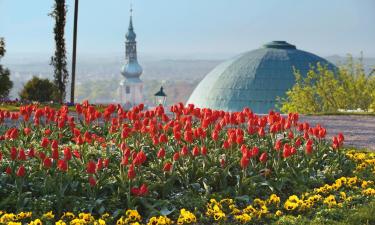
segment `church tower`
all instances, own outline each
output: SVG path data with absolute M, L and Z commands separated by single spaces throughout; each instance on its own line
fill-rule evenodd
M 126 44 L 125 60 L 125 64 L 120 71 L 124 78 L 120 84 L 120 95 L 121 103 L 126 107 L 124 108 L 129 108 L 139 104 L 143 102 L 143 83 L 140 77 L 143 71 L 141 66 L 139 64 L 137 58 L 136 39 L 136 35 L 134 31 L 132 19 L 132 7 L 130 10 L 130 20 L 128 30 L 126 34 L 126 39 L 125 46 Z

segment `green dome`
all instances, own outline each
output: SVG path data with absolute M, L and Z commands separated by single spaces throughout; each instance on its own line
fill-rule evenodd
M 215 68 L 200 82 L 191 95 L 187 103 L 192 103 L 201 108 L 209 108 L 228 111 L 240 111 L 245 107 L 249 107 L 256 113 L 268 113 L 270 109 L 275 109 L 276 100 L 277 96 L 283 97 L 288 89 L 294 85 L 295 79 L 293 67 L 301 72 L 301 75 L 306 75 L 310 68 L 310 65 L 316 65 L 319 61 L 322 65 L 326 65 L 331 69 L 337 68 L 333 64 L 322 58 L 311 53 L 296 49 L 296 47 L 284 41 L 273 41 L 263 46 L 262 48 L 247 52 L 222 63 Z

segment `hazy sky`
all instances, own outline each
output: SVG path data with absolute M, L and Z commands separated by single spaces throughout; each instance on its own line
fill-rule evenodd
M 286 40 L 301 49 L 325 56 L 336 54 L 343 55 L 349 52 L 357 56 L 362 50 L 365 57 L 375 57 L 375 0 L 217 0 L 133 0 L 134 12 L 134 24 L 137 37 L 139 53 L 165 56 L 182 55 L 193 55 L 197 58 L 201 55 L 216 55 L 235 54 L 256 48 L 267 42 L 274 40 Z M 42 53 L 52 54 L 54 49 L 53 32 L 53 19 L 47 15 L 51 11 L 54 0 L 0 0 L 0 35 L 6 38 L 8 55 L 24 53 Z M 129 0 L 80 0 L 80 7 L 78 35 L 78 54 L 105 55 L 124 51 L 124 38 L 129 20 Z M 73 12 L 74 0 L 67 0 L 68 8 L 66 32 L 67 51 L 71 53 Z

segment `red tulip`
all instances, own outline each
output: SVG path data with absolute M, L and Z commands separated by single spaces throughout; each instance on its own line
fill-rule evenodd
M 26 155 L 24 149 L 20 149 L 18 156 L 18 160 L 26 160 Z
M 262 153 L 260 157 L 259 158 L 260 162 L 265 163 L 267 161 L 268 157 L 267 153 Z
M 69 147 L 65 147 L 63 151 L 65 161 L 66 160 L 67 161 L 71 160 L 72 156 L 72 153 L 70 148 Z
M 202 146 L 201 149 L 201 153 L 202 155 L 206 155 L 207 153 L 207 148 L 204 146 Z
M 43 161 L 43 166 L 46 168 L 51 168 L 52 164 L 52 159 L 50 158 L 45 158 Z
M 56 148 L 52 150 L 52 158 L 56 160 L 60 159 L 59 158 L 59 152 L 57 148 Z
M 43 148 L 47 148 L 49 144 L 49 142 L 48 138 L 44 137 L 43 137 L 41 141 L 41 145 Z
M 247 168 L 250 161 L 248 157 L 246 155 L 242 156 L 242 157 L 240 161 L 240 164 L 241 168 L 245 169 L 246 168 Z
M 95 162 L 91 161 L 89 161 L 86 166 L 87 169 L 86 170 L 88 174 L 95 174 L 96 172 L 96 166 Z
M 165 134 L 161 134 L 159 138 L 159 143 L 166 143 L 168 140 L 167 136 Z
M 11 152 L 10 150 L 11 155 L 10 153 L 11 159 L 12 161 L 16 160 L 18 153 L 17 149 L 15 147 L 11 147 Z
M 28 135 L 31 133 L 31 129 L 29 127 L 25 127 L 27 128 L 23 128 L 25 129 L 23 130 L 25 135 L 27 136 Z
M 134 168 L 133 164 L 129 166 L 128 173 L 128 179 L 131 180 L 135 178 L 136 174 L 134 170 Z
M 64 172 L 66 172 L 68 169 L 68 165 L 66 161 L 62 159 L 61 159 L 59 160 L 58 161 L 58 169 Z
M 91 187 L 95 186 L 97 182 L 95 178 L 92 176 L 90 176 L 89 179 L 89 183 Z
M 338 141 L 340 144 L 341 146 L 342 144 L 343 143 L 345 139 L 344 140 L 344 135 L 341 133 L 339 133 L 338 136 Z
M 8 166 L 5 171 L 7 173 L 5 174 L 11 175 L 12 174 L 12 170 L 11 167 Z
M 142 196 L 147 194 L 148 192 L 148 188 L 146 184 L 142 184 L 140 188 L 140 190 L 139 194 Z
M 179 157 L 179 153 L 177 151 L 175 154 L 174 152 L 173 159 L 174 161 L 178 161 L 180 156 Z
M 140 189 L 136 187 L 132 187 L 131 190 L 131 194 L 136 195 L 134 196 L 139 196 Z
M 277 152 L 278 151 L 281 149 L 282 143 L 280 139 L 276 141 L 274 148 Z
M 74 149 L 73 154 L 76 158 L 80 159 L 81 157 L 80 152 L 79 154 L 78 150 L 75 150 Z
M 170 172 L 172 168 L 172 163 L 170 162 L 168 162 L 164 164 L 163 171 L 168 172 Z
M 51 145 L 51 147 L 53 150 L 58 149 L 58 144 L 57 140 L 52 140 Z
M 194 147 L 192 152 L 193 156 L 198 156 L 200 152 L 198 147 L 196 146 Z
M 186 147 L 188 146 L 183 146 L 181 150 L 181 154 L 182 156 L 186 156 L 189 152 L 188 148 Z
M 312 146 L 313 145 L 310 145 L 306 144 L 306 149 L 305 150 L 306 154 L 310 155 L 311 154 L 313 149 Z
M 28 155 L 29 158 L 31 158 L 35 157 L 35 150 L 32 148 L 30 148 L 27 155 Z
M 164 148 L 160 148 L 160 149 L 157 154 L 157 158 L 164 158 L 166 153 Z
M 18 169 L 16 175 L 19 177 L 24 177 L 26 173 L 26 170 L 24 166 L 22 164 Z

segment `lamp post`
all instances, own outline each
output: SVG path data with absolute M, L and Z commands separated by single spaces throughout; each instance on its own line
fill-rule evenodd
M 74 20 L 73 37 L 73 45 L 72 64 L 72 68 L 71 87 L 71 95 L 70 102 L 74 104 L 75 90 L 75 81 L 76 63 L 76 51 L 77 35 L 77 31 L 78 13 L 78 6 L 79 0 L 75 0 L 74 16 Z
M 164 92 L 163 89 L 163 87 L 161 86 L 159 91 L 158 92 L 154 94 L 155 98 L 155 104 L 158 105 L 162 105 L 164 106 L 166 102 L 167 96 Z

